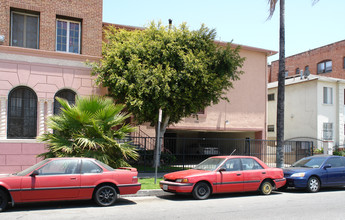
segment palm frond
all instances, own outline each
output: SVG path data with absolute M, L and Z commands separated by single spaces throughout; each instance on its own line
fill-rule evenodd
M 268 20 L 270 20 L 272 17 L 275 11 L 276 6 L 276 2 L 277 4 L 278 0 L 268 0 L 269 8 L 269 15 L 267 19 Z
M 124 122 L 130 115 L 123 112 L 124 105 L 115 105 L 112 99 L 103 97 L 91 96 L 86 98 L 77 97 L 75 105 L 71 106 L 65 99 L 56 98 L 62 107 L 59 115 L 50 116 L 47 123 L 48 128 L 53 129 L 53 133 L 46 133 L 38 137 L 38 140 L 47 144 L 48 152 L 38 155 L 45 158 L 52 157 L 73 156 L 92 157 L 112 166 L 117 167 L 121 165 L 129 165 L 125 160 L 129 158 L 138 159 L 138 154 L 134 148 L 128 143 L 120 143 L 118 142 L 136 129 Z

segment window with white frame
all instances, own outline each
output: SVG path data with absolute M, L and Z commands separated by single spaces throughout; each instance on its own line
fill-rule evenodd
M 71 53 L 80 53 L 80 49 L 81 27 L 81 23 L 77 21 L 66 20 L 62 19 L 57 19 L 56 26 L 56 51 L 66 52 Z
M 39 14 L 32 13 L 24 13 L 15 11 L 11 11 L 11 36 L 10 34 L 11 40 L 10 45 L 13 46 L 29 48 L 38 49 L 39 45 Z
M 323 104 L 333 104 L 333 88 L 329 87 L 323 87 Z
M 272 125 L 268 125 L 267 127 L 267 131 L 270 132 L 274 132 L 274 127 L 276 126 Z
M 333 140 L 333 123 L 323 123 L 323 139 L 326 140 Z

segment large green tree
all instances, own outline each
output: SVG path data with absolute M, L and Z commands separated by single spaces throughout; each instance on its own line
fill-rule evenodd
M 215 41 L 216 32 L 202 25 L 199 30 L 190 31 L 185 23 L 177 27 L 170 27 L 152 22 L 149 27 L 143 30 L 128 31 L 123 29 L 110 28 L 106 33 L 106 38 L 102 52 L 103 57 L 99 63 L 92 63 L 93 73 L 97 75 L 97 82 L 108 88 L 109 95 L 119 102 L 125 104 L 128 111 L 132 113 L 139 124 L 148 122 L 153 126 L 157 125 L 159 108 L 163 110 L 162 124 L 160 133 L 162 137 L 168 125 L 179 122 L 183 117 L 187 117 L 213 104 L 217 104 L 222 99 L 227 99 L 225 95 L 228 89 L 232 88 L 232 81 L 238 80 L 244 60 L 239 54 L 239 47 L 233 49 L 229 43 L 226 47 L 219 46 Z
M 102 52 L 103 57 L 100 62 L 91 64 L 93 68 L 93 74 L 97 75 L 97 82 L 108 88 L 109 95 L 119 102 L 125 104 L 128 111 L 132 113 L 138 124 L 149 122 L 156 129 L 156 137 L 162 138 L 167 128 L 170 124 L 179 122 L 182 118 L 190 116 L 210 105 L 216 104 L 222 99 L 227 99 L 225 95 L 228 89 L 232 88 L 232 81 L 238 80 L 244 60 L 239 54 L 239 47 L 233 49 L 229 43 L 226 47 L 219 46 L 215 41 L 216 32 L 202 25 L 200 29 L 193 31 L 189 30 L 185 23 L 178 27 L 165 26 L 152 22 L 150 26 L 143 30 L 127 31 L 129 30 L 110 28 L 106 33 L 106 38 Z M 160 108 L 163 112 L 160 130 L 158 136 L 158 114 Z
M 130 116 L 122 112 L 124 105 L 118 104 L 116 106 L 111 98 L 107 98 L 95 96 L 89 97 L 77 98 L 75 105 L 71 105 L 65 100 L 60 98 L 56 98 L 62 107 L 61 112 L 57 115 L 50 117 L 46 125 L 55 132 L 48 132 L 38 137 L 39 140 L 45 142 L 48 147 L 48 152 L 38 155 L 45 158 L 58 157 L 88 157 L 95 158 L 113 167 L 129 166 L 126 160 L 131 158 L 136 159 L 138 155 L 133 146 L 123 141 L 126 136 L 135 129 L 129 125 L 124 123 L 124 120 Z
M 280 16 L 279 39 L 279 63 L 278 82 L 278 86 L 277 109 L 277 118 L 276 122 L 277 126 L 277 152 L 276 167 L 282 168 L 284 164 L 284 148 L 283 150 L 284 142 L 284 112 L 285 106 L 284 102 L 285 98 L 285 0 L 280 0 Z M 270 10 L 269 19 L 273 16 L 278 0 L 268 0 L 270 6 Z M 313 0 L 314 5 L 318 0 Z

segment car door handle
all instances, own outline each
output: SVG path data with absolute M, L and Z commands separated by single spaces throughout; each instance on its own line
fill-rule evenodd
M 266 174 L 266 172 L 262 172 L 262 174 Z
M 69 178 L 72 180 L 76 180 L 78 178 L 74 177 Z
M 235 174 L 238 176 L 239 176 L 242 174 L 240 173 Z

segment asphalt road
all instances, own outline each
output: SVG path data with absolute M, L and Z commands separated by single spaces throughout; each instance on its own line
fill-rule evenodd
M 325 189 L 318 193 L 313 194 L 298 190 L 290 190 L 286 192 L 275 192 L 268 196 L 263 196 L 256 193 L 245 193 L 214 195 L 209 199 L 200 201 L 195 200 L 190 196 L 177 196 L 173 195 L 138 197 L 124 197 L 119 199 L 115 206 L 107 207 L 97 207 L 93 202 L 89 201 L 29 204 L 17 206 L 6 211 L 0 214 L 0 220 L 12 220 L 16 219 L 25 220 L 30 219 L 55 220 L 69 219 L 78 220 L 95 219 L 99 220 L 106 219 L 147 219 L 151 220 L 156 219 L 235 219 L 301 219 L 305 220 L 314 219 L 325 219 L 329 220 L 338 219 L 345 219 L 345 188 L 337 189 Z

